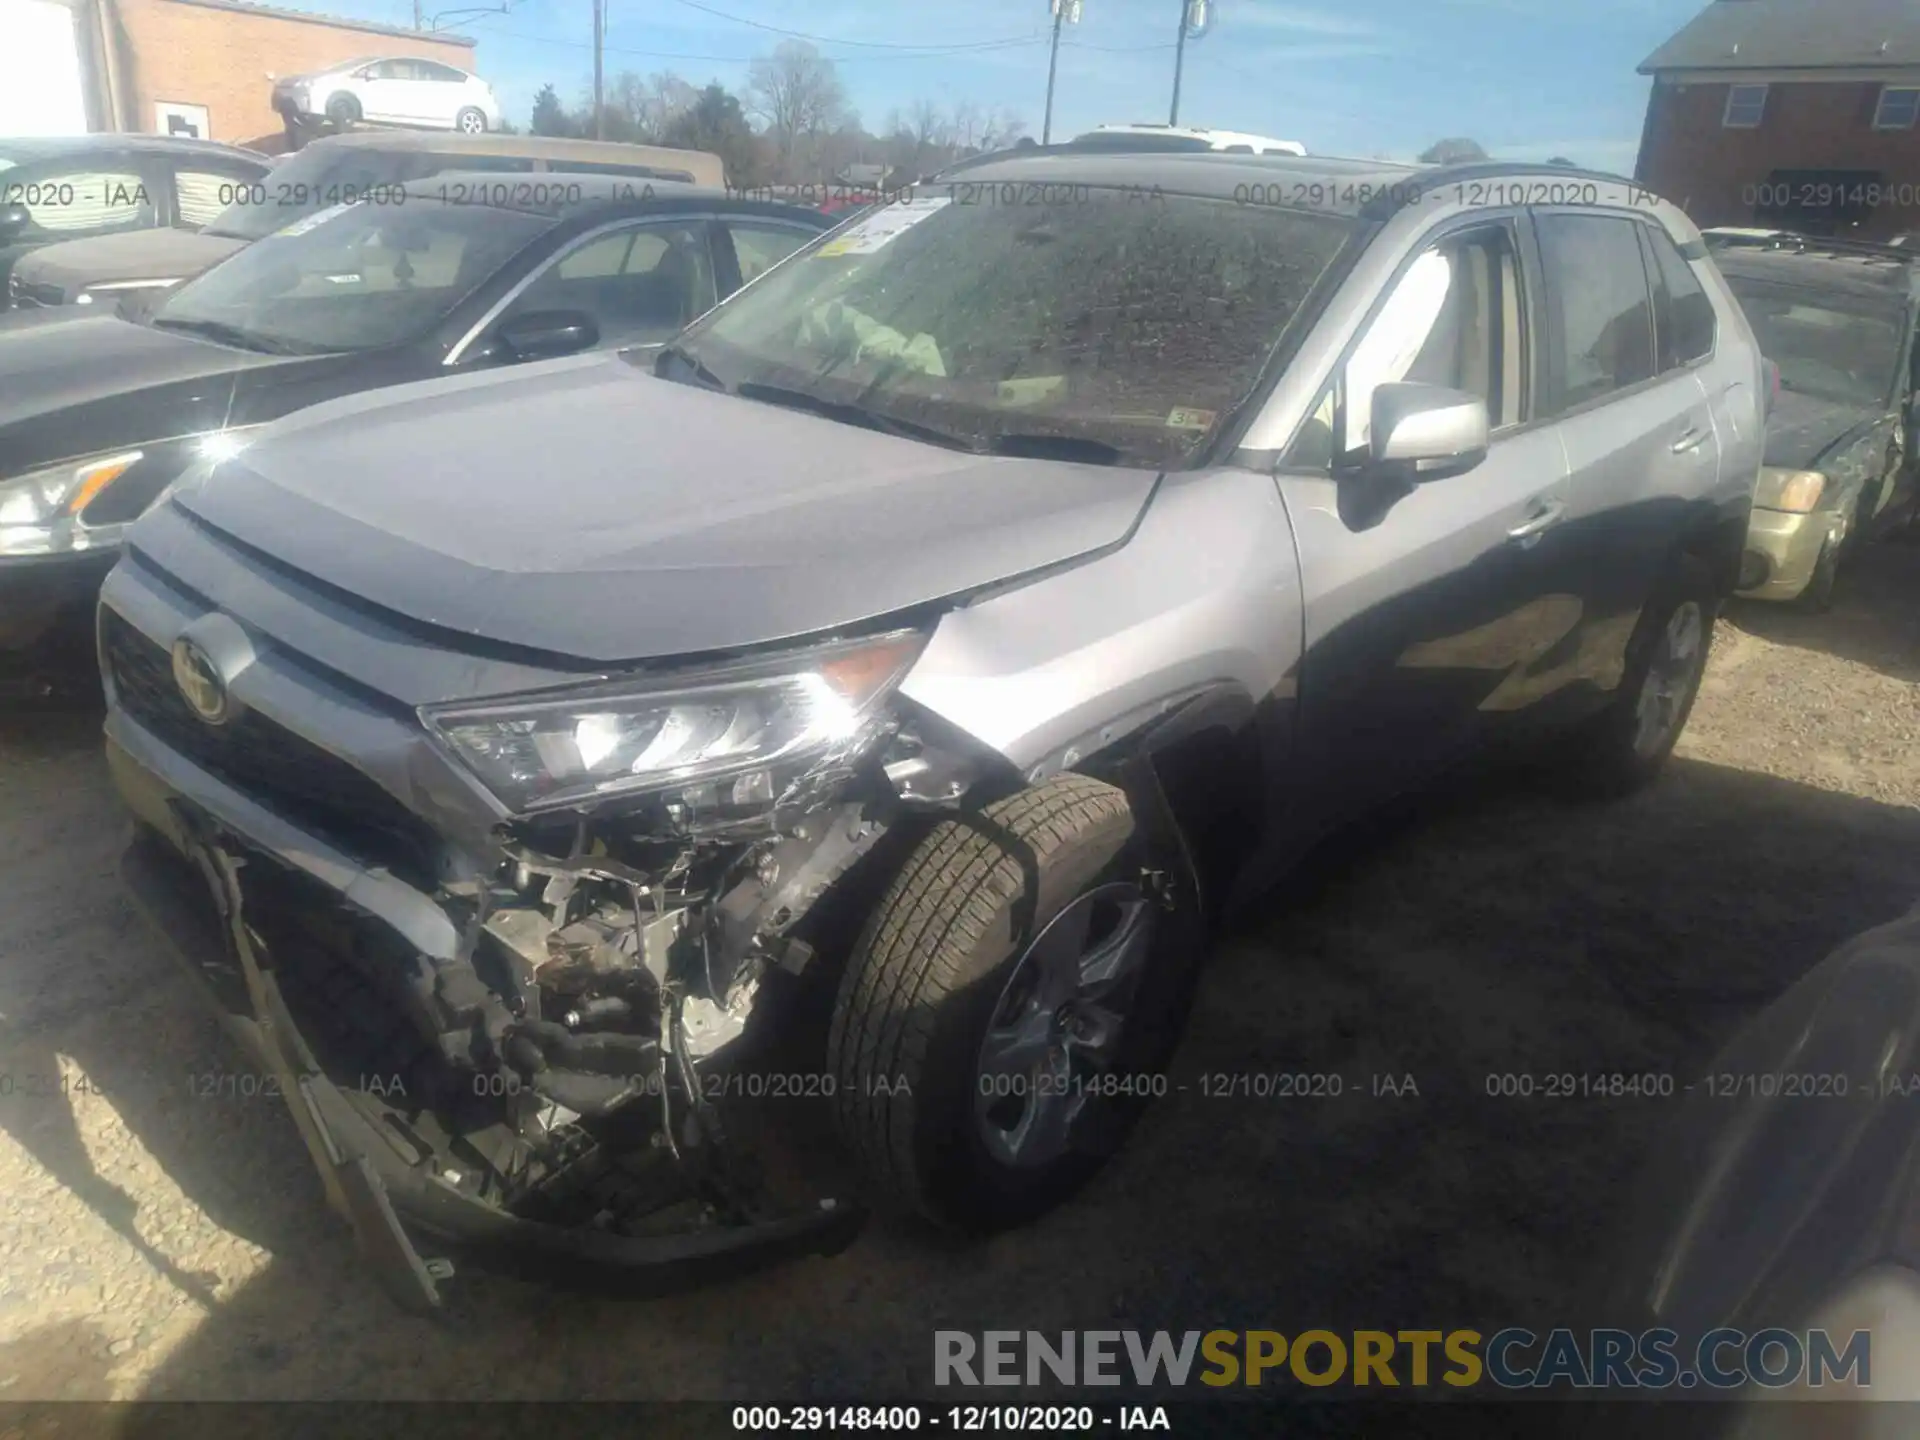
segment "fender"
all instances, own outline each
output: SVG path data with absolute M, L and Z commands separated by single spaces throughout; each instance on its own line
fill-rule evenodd
M 1265 797 L 1258 739 L 1258 706 L 1243 687 L 1225 681 L 1191 695 L 1159 718 L 1094 757 L 1082 769 L 1114 783 L 1126 793 L 1137 823 L 1144 828 L 1156 852 L 1174 860 L 1205 924 L 1210 926 L 1221 917 L 1230 869 L 1216 853 L 1216 841 L 1224 825 L 1258 818 L 1245 815 L 1244 802 L 1249 795 Z M 1239 775 L 1248 782 L 1231 786 L 1231 801 L 1195 781 L 1185 762 L 1190 756 L 1217 776 Z M 1252 838 L 1243 831 L 1231 837 L 1242 859 Z

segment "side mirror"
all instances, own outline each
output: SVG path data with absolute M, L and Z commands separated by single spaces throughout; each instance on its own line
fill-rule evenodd
M 24 203 L 10 202 L 0 206 L 0 241 L 8 240 L 27 229 L 31 222 L 31 215 Z
M 495 330 L 495 338 L 515 361 L 555 358 L 589 349 L 599 343 L 600 333 L 594 319 L 584 311 L 552 310 L 528 312 L 505 321 Z
M 1490 425 L 1486 405 L 1482 398 L 1445 387 L 1416 383 L 1392 383 L 1379 386 L 1373 391 L 1370 454 L 1373 469 L 1396 472 L 1413 484 L 1462 474 L 1478 466 L 1487 456 Z

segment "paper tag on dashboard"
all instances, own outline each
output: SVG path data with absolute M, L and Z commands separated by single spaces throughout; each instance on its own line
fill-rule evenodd
M 304 234 L 351 208 L 351 202 L 331 206 L 300 218 L 278 231 L 274 232 L 274 236 L 280 238 L 289 238 Z
M 817 258 L 873 253 L 948 204 L 951 197 L 936 197 L 920 197 L 888 204 L 851 225 L 848 229 L 813 252 Z

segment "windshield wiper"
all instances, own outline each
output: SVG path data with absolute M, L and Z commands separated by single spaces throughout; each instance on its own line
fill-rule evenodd
M 203 337 L 218 342 L 261 353 L 285 355 L 325 353 L 311 348 L 264 336 L 224 322 L 205 319 L 180 319 L 161 316 L 149 321 L 154 327 Z
M 808 392 L 779 386 L 748 382 L 740 384 L 734 392 L 741 396 L 788 408 L 805 410 L 826 418 L 895 436 L 978 453 L 978 448 L 968 437 L 884 414 L 857 404 L 833 401 Z
M 1000 431 L 982 435 L 979 447 L 984 453 L 1105 465 L 1120 464 L 1125 452 L 1112 444 L 1087 437 L 1041 432 Z
M 726 394 L 731 389 L 720 377 L 686 347 L 677 342 L 670 341 L 660 347 L 654 358 L 653 366 L 656 377 L 664 378 L 661 374 L 662 362 L 669 359 L 677 361 L 688 368 L 694 378 L 711 388 Z

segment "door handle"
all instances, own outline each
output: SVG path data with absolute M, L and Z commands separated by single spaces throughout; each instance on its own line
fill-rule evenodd
M 1683 454 L 1695 450 L 1709 438 L 1710 431 L 1697 427 L 1691 426 L 1670 446 L 1673 454 Z
M 1533 509 L 1527 518 L 1507 531 L 1510 539 L 1520 542 L 1524 546 L 1530 546 L 1538 541 L 1540 536 L 1563 519 L 1567 509 L 1567 502 L 1558 498 L 1545 497 L 1536 501 Z

